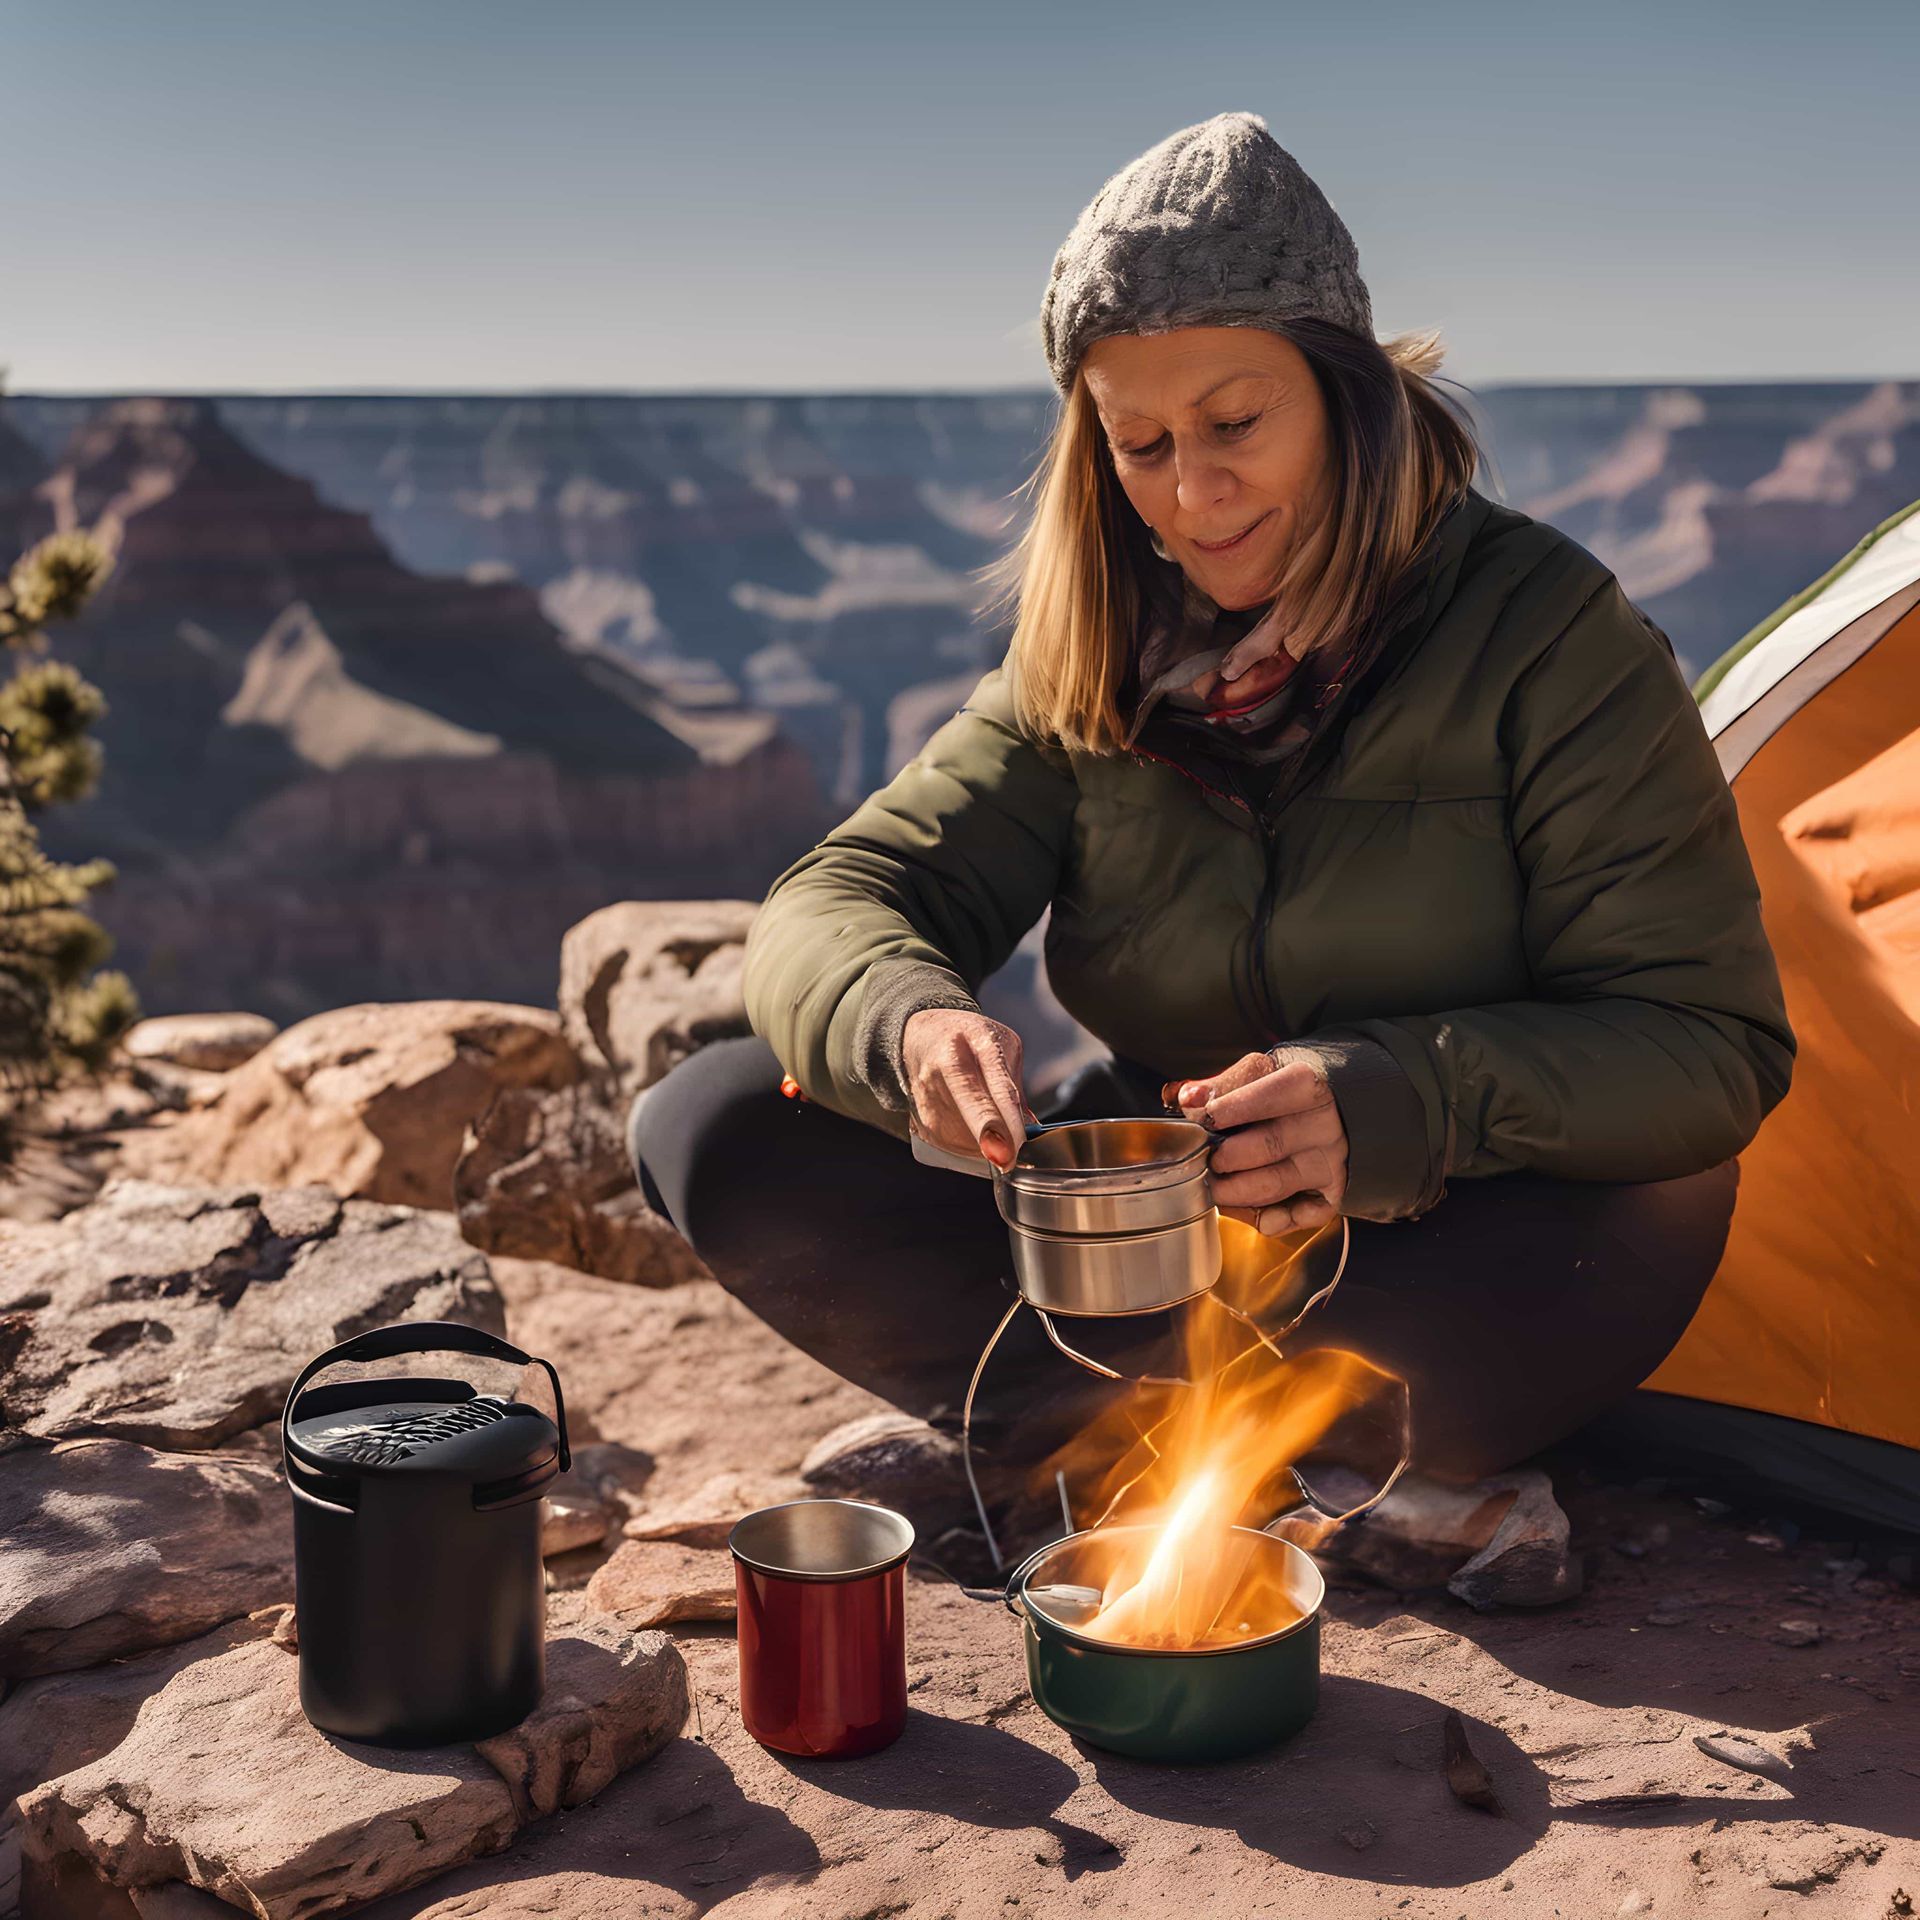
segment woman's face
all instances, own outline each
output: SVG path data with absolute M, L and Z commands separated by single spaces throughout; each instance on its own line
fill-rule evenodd
M 1294 546 L 1322 512 L 1328 469 L 1327 419 L 1319 386 L 1303 353 L 1282 335 L 1260 328 L 1227 326 L 1108 337 L 1093 344 L 1083 359 L 1084 376 L 1127 498 L 1188 577 L 1224 609 L 1248 609 L 1272 599 Z

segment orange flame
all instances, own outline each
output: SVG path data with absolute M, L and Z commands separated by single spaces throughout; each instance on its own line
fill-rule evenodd
M 1354 1353 L 1326 1348 L 1287 1356 L 1264 1328 L 1289 1326 L 1329 1276 L 1339 1228 L 1285 1242 L 1268 1240 L 1238 1222 L 1222 1219 L 1223 1274 L 1214 1292 L 1185 1311 L 1182 1384 L 1137 1384 L 1069 1445 L 1067 1470 L 1104 1459 L 1112 1464 L 1092 1474 L 1100 1527 L 1131 1525 L 1103 1559 L 1100 1609 L 1078 1630 L 1094 1637 L 1132 1645 L 1193 1649 L 1277 1631 L 1299 1616 L 1293 1600 L 1271 1576 L 1273 1558 L 1235 1541 L 1235 1526 L 1260 1527 L 1300 1501 L 1289 1468 L 1350 1416 L 1378 1415 L 1397 1382 Z

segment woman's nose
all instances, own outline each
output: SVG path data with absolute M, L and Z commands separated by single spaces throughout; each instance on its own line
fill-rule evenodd
M 1228 495 L 1232 482 L 1232 471 L 1202 449 L 1183 455 L 1176 448 L 1175 459 L 1177 502 L 1182 512 L 1196 516 L 1203 515 L 1220 504 Z

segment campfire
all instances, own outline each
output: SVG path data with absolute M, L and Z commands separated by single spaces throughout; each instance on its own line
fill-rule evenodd
M 1290 1354 L 1268 1328 L 1286 1332 L 1312 1302 L 1327 1273 L 1327 1229 L 1304 1240 L 1277 1243 L 1223 1219 L 1223 1272 L 1216 1289 L 1187 1310 L 1179 1380 L 1137 1384 L 1048 1464 L 1077 1485 L 1094 1487 L 1096 1518 L 1074 1576 L 1098 1592 L 1098 1604 L 1076 1621 L 1076 1632 L 1115 1644 L 1172 1651 L 1216 1649 L 1280 1632 L 1300 1618 L 1295 1601 L 1248 1533 L 1302 1502 L 1293 1467 L 1337 1432 L 1348 1448 L 1377 1460 L 1376 1486 L 1392 1478 L 1403 1428 L 1403 1384 L 1354 1353 L 1323 1347 Z

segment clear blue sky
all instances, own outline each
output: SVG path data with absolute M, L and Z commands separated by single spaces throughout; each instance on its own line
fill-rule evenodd
M 1694 0 L 1426 4 L 1199 0 L 847 5 L 828 0 L 611 4 L 564 0 L 0 0 L 0 62 L 7 94 L 0 358 L 15 389 L 901 389 L 1041 384 L 1035 317 L 1053 251 L 1103 178 L 1173 129 L 1227 108 L 1257 111 L 1323 186 L 1356 235 L 1381 330 L 1440 325 L 1467 381 L 1920 375 L 1920 4 Z

